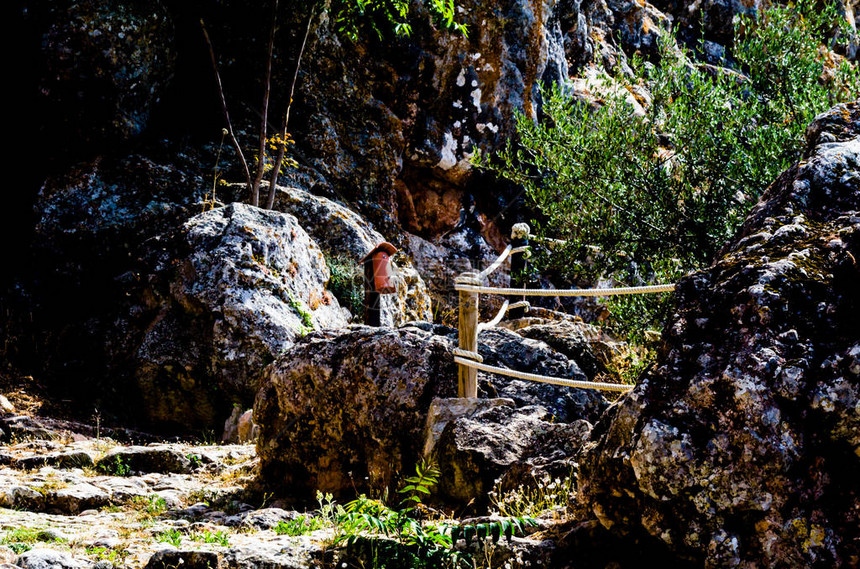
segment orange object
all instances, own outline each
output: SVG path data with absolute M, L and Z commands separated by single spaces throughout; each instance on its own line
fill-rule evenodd
M 387 242 L 383 242 L 376 247 L 365 256 L 361 261 L 363 263 L 371 263 L 373 290 L 380 294 L 391 294 L 396 292 L 396 287 L 392 281 L 393 273 L 391 262 L 391 256 L 398 251 L 393 245 Z

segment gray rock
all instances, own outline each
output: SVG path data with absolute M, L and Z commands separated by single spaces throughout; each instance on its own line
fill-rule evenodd
M 346 320 L 336 300 L 325 288 L 329 273 L 321 251 L 292 216 L 239 204 L 234 204 L 195 216 L 183 228 L 180 239 L 188 253 L 178 260 L 164 259 L 158 271 L 169 279 L 151 291 L 161 309 L 146 329 L 136 356 L 136 380 L 142 395 L 140 404 L 150 419 L 180 422 L 186 425 L 209 423 L 225 398 L 249 404 L 257 390 L 259 375 L 263 368 L 301 336 L 313 329 L 343 326 Z M 221 393 L 213 393 L 209 382 L 217 384 Z
M 162 447 L 134 447 L 121 447 L 113 449 L 96 463 L 96 467 L 100 470 L 112 474 L 119 474 L 123 469 L 127 474 L 132 472 L 139 473 L 190 473 L 193 469 L 189 458 L 177 450 L 166 446 Z
M 51 466 L 56 468 L 67 469 L 91 467 L 94 466 L 93 460 L 89 453 L 82 451 L 70 451 L 65 452 L 21 458 L 14 462 L 15 467 L 23 469 L 37 469 L 46 466 Z
M 581 461 L 579 500 L 583 515 L 592 515 L 615 534 L 648 533 L 678 555 L 700 560 L 708 567 L 769 566 L 851 566 L 860 558 L 860 476 L 860 414 L 860 377 L 853 371 L 858 351 L 860 214 L 860 101 L 839 106 L 819 117 L 809 129 L 804 160 L 779 176 L 712 267 L 685 277 L 676 288 L 676 310 L 666 326 L 658 360 L 636 388 L 618 402 L 597 424 Z
M 25 486 L 13 481 L 11 484 L 0 487 L 0 505 L 7 508 L 25 509 L 31 511 L 42 511 L 45 504 L 45 497 L 39 492 L 29 486 Z M 8 480 L 3 482 L 9 482 Z
M 293 511 L 288 511 L 278 508 L 266 508 L 258 510 L 250 511 L 243 515 L 239 516 L 241 525 L 255 528 L 259 530 L 267 530 L 276 526 L 279 522 L 292 520 L 296 518 L 299 514 Z
M 582 418 L 593 423 L 607 407 L 608 402 L 599 391 L 558 386 L 517 379 L 478 371 L 479 387 L 493 397 L 506 397 L 514 400 L 518 406 L 539 405 L 546 407 L 555 417 L 556 421 L 568 423 Z M 542 342 L 530 339 L 524 339 L 517 334 L 501 328 L 491 328 L 480 333 L 478 339 L 479 352 L 484 359 L 484 364 L 520 371 L 581 381 L 588 380 L 575 361 L 568 359 Z
M 478 412 L 500 406 L 515 407 L 514 400 L 500 398 L 484 399 L 451 397 L 453 398 L 435 398 L 432 402 L 428 411 L 424 435 L 423 456 L 432 456 L 439 440 L 448 424 L 458 418 L 472 417 Z
M 323 555 L 317 546 L 296 540 L 254 544 L 254 547 L 232 548 L 223 554 L 222 566 L 240 569 L 255 569 L 262 567 L 277 569 L 304 569 L 311 567 L 318 566 Z
M 92 509 L 96 509 L 109 504 L 110 500 L 108 494 L 104 491 L 91 484 L 85 483 L 79 483 L 68 487 L 59 489 L 48 494 L 46 498 L 46 507 L 56 509 L 64 513 L 71 514 L 76 514 L 82 511 Z
M 456 419 L 447 424 L 436 446 L 436 453 L 441 473 L 439 489 L 443 496 L 464 504 L 474 500 L 479 506 L 486 504 L 487 496 L 497 478 L 516 463 L 524 458 L 524 454 L 533 438 L 550 426 L 550 414 L 542 407 L 526 407 L 518 409 L 511 406 L 493 406 Z
M 539 320 L 535 322 L 515 329 L 518 335 L 543 342 L 576 363 L 589 380 L 594 380 L 601 376 L 611 375 L 610 370 L 607 366 L 629 349 L 626 344 L 613 338 L 597 326 L 569 320 L 563 320 L 552 322 Z
M 92 564 L 79 559 L 75 559 L 62 552 L 50 549 L 35 548 L 20 555 L 16 561 L 16 565 L 21 568 L 28 569 L 81 569 L 90 567 Z
M 173 70 L 173 25 L 169 14 L 160 1 L 144 5 L 124 5 L 121 9 L 98 2 L 58 2 L 46 15 L 40 10 L 30 10 L 45 18 L 41 49 L 44 60 L 44 68 L 39 87 L 41 109 L 53 138 L 75 145 L 98 142 L 103 144 L 125 141 L 142 134 L 153 108 L 169 83 Z
M 181 550 L 163 550 L 155 553 L 151 556 L 144 569 L 173 569 L 177 567 L 181 567 L 185 569 L 218 569 L 222 568 L 221 557 L 218 553 L 207 551 Z
M 143 482 L 136 478 L 127 478 L 106 477 L 93 480 L 92 484 L 106 492 L 109 496 L 111 502 L 117 504 L 126 503 L 135 499 L 148 497 L 151 493 L 148 486 Z
M 409 255 L 414 259 L 415 267 L 427 282 L 431 291 L 436 315 L 435 320 L 451 324 L 455 323 L 459 299 L 458 294 L 453 288 L 455 278 L 465 272 L 481 270 L 496 260 L 498 254 L 477 231 L 469 227 L 464 227 L 450 233 L 438 242 L 432 242 L 414 235 L 407 235 L 406 249 Z M 510 285 L 510 278 L 506 271 L 500 270 L 489 275 L 488 285 L 505 287 Z
M 447 339 L 413 327 L 392 330 L 353 326 L 344 332 L 317 332 L 306 337 L 267 369 L 254 411 L 261 428 L 257 446 L 262 476 L 268 485 L 291 494 L 309 497 L 317 490 L 339 495 L 369 488 L 383 488 L 390 484 L 395 473 L 412 470 L 421 449 L 421 437 L 427 410 L 433 397 L 452 394 L 456 389 L 456 371 Z

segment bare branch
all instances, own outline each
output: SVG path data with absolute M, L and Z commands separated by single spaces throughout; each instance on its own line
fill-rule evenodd
M 275 196 L 278 177 L 285 153 L 288 133 L 288 125 L 293 98 L 304 50 L 306 46 L 314 15 L 314 10 L 312 5 L 303 40 L 298 54 L 295 71 L 290 90 L 287 108 L 284 116 L 281 137 L 278 146 L 278 155 L 273 169 L 269 187 L 269 192 L 267 200 L 267 209 L 272 209 L 274 205 Z
M 278 0 L 273 0 L 272 6 L 271 25 L 270 35 L 268 44 L 266 77 L 261 121 L 257 170 L 251 191 L 251 205 L 255 206 L 259 206 L 259 187 L 264 174 L 266 161 L 266 148 L 268 117 L 268 109 L 270 97 L 272 67 L 274 39 L 276 30 L 276 24 Z
M 203 20 L 201 18 L 200 22 L 205 40 L 207 44 L 215 76 L 226 125 L 231 142 L 235 149 L 242 165 L 246 179 L 247 188 L 250 192 L 252 185 L 251 174 L 243 152 L 236 138 L 229 115 L 220 75 L 214 50 L 209 36 Z

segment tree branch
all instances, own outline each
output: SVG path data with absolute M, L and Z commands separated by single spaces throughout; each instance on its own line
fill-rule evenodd
M 286 150 L 288 131 L 288 124 L 293 98 L 304 50 L 306 46 L 314 14 L 314 10 L 312 6 L 302 43 L 298 55 L 294 74 L 291 85 L 287 108 L 284 116 L 280 142 L 278 142 L 278 155 L 272 171 L 266 208 L 271 210 L 274 205 L 277 181 Z
M 252 185 L 251 174 L 243 152 L 235 136 L 229 114 L 215 55 L 213 47 L 203 20 L 201 18 L 200 22 L 204 37 L 207 44 L 215 76 L 222 107 L 222 110 L 231 142 L 235 149 L 242 165 L 246 179 L 247 188 L 250 192 Z

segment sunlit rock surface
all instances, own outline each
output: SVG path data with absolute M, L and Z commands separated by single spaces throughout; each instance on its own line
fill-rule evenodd
M 807 133 L 808 145 L 803 161 L 778 177 L 714 266 L 684 278 L 677 287 L 676 310 L 665 330 L 660 358 L 635 389 L 608 412 L 595 427 L 592 445 L 582 459 L 579 501 L 585 516 L 594 516 L 614 533 L 631 534 L 644 530 L 679 554 L 703 561 L 707 567 L 803 566 L 808 567 L 857 566 L 860 556 L 860 286 L 860 102 L 839 106 L 818 117 Z

